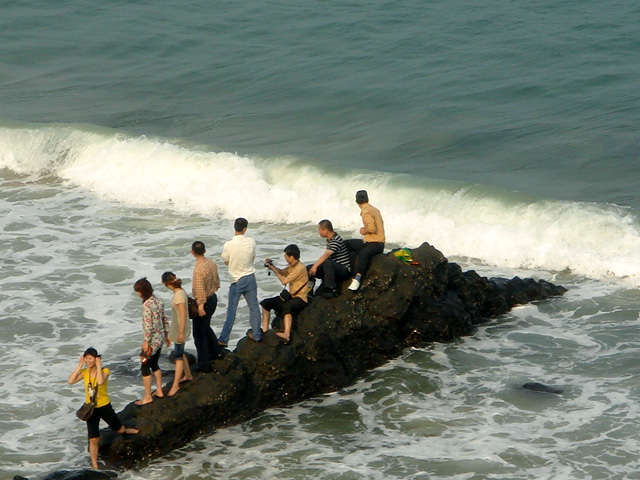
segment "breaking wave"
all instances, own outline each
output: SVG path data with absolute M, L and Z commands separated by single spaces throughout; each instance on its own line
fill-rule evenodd
M 359 225 L 358 212 L 353 200 L 355 190 L 368 189 L 373 203 L 381 209 L 385 218 L 388 242 L 397 245 L 415 246 L 425 241 L 434 244 L 448 256 L 460 256 L 478 259 L 489 264 L 514 268 L 566 271 L 593 278 L 624 278 L 637 284 L 640 279 L 640 232 L 638 219 L 632 210 L 612 205 L 548 200 L 482 186 L 379 172 L 348 169 L 332 170 L 294 158 L 252 158 L 228 152 L 212 152 L 202 148 L 164 140 L 130 136 L 91 126 L 53 124 L 43 125 L 10 124 L 5 121 L 0 128 L 0 167 L 24 176 L 39 178 L 51 176 L 61 179 L 67 184 L 133 207 L 156 207 L 226 219 L 244 216 L 252 221 L 276 224 L 313 224 L 323 218 L 330 218 L 339 230 L 354 235 Z

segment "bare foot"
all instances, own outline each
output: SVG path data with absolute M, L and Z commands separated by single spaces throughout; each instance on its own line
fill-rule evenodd
M 139 432 L 139 430 L 134 428 L 125 428 L 124 434 L 138 434 Z
M 167 395 L 170 397 L 174 396 L 179 390 L 179 387 L 172 387 L 168 393 Z
M 188 376 L 183 376 L 179 381 L 179 383 L 182 383 L 187 382 L 193 380 L 193 378 L 192 376 L 186 377 Z
M 153 398 L 143 398 L 139 400 L 136 400 L 134 403 L 139 406 L 145 405 L 153 402 Z
M 164 393 L 159 389 L 158 389 L 153 392 L 153 396 L 154 396 L 158 398 L 162 398 L 164 397 Z
M 276 332 L 276 335 L 283 339 L 287 342 L 291 341 L 290 340 L 290 337 L 285 335 L 284 333 L 280 332 Z

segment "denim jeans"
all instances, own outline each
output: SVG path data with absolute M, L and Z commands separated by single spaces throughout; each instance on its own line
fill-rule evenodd
M 235 321 L 237 307 L 241 296 L 244 296 L 249 308 L 249 319 L 254 338 L 257 342 L 262 338 L 261 321 L 261 316 L 258 304 L 256 279 L 254 274 L 250 274 L 242 277 L 236 282 L 232 284 L 229 289 L 228 303 L 226 320 L 219 338 L 221 342 L 228 343 L 230 334 Z

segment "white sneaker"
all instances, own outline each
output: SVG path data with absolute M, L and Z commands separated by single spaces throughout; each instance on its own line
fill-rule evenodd
M 356 291 L 358 290 L 360 286 L 360 282 L 356 279 L 354 278 L 348 288 L 348 289 L 352 291 Z

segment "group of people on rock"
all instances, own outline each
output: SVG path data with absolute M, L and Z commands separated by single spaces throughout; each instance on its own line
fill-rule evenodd
M 284 249 L 285 269 L 276 268 L 271 259 L 265 259 L 264 264 L 286 288 L 278 295 L 258 302 L 255 261 L 256 247 L 255 240 L 245 235 L 249 224 L 245 218 L 237 218 L 234 223 L 234 237 L 224 244 L 221 257 L 228 267 L 231 283 L 229 288 L 226 318 L 218 339 L 211 327 L 211 318 L 217 307 L 217 291 L 221 286 L 216 262 L 207 257 L 204 243 L 200 241 L 192 242 L 191 253 L 195 259 L 192 278 L 192 291 L 197 311 L 191 315 L 193 325 L 189 321 L 189 298 L 182 286 L 182 280 L 169 270 L 161 276 L 162 284 L 172 292 L 171 309 L 171 322 L 165 314 L 163 303 L 155 296 L 151 283 L 145 278 L 136 281 L 133 288 L 143 302 L 142 321 L 144 333 L 140 356 L 144 390 L 144 396 L 135 404 L 144 405 L 152 403 L 155 397 L 164 397 L 159 359 L 163 345 L 174 345 L 175 375 L 167 396 L 174 396 L 180 389 L 180 384 L 192 380 L 192 371 L 212 372 L 212 360 L 223 357 L 234 324 L 240 297 L 244 297 L 249 309 L 250 329 L 246 336 L 258 343 L 270 327 L 271 311 L 275 311 L 283 319 L 283 330 L 275 332 L 286 344 L 290 341 L 293 318 L 307 306 L 316 278 L 323 281 L 314 294 L 329 299 L 338 296 L 338 284 L 353 277 L 348 288 L 352 291 L 358 291 L 373 256 L 383 252 L 385 239 L 384 223 L 380 211 L 369 203 L 367 191 L 361 190 L 356 193 L 355 201 L 360 207 L 363 226 L 359 229 L 363 239 L 345 241 L 333 228 L 331 221 L 323 220 L 318 223 L 318 234 L 326 240 L 326 250 L 313 265 L 306 266 L 300 262 L 300 248 L 293 243 Z M 138 433 L 136 429 L 123 427 L 111 406 L 107 392 L 109 369 L 101 366 L 101 357 L 94 348 L 88 348 L 67 381 L 70 385 L 84 380 L 86 404 L 92 401 L 95 405 L 94 412 L 87 422 L 92 467 L 97 468 L 99 430 L 98 425 L 102 417 L 113 431 L 121 433 Z M 184 352 L 185 343 L 192 333 L 197 353 L 197 363 L 191 368 Z M 352 271 L 350 251 L 356 254 Z M 155 379 L 156 388 L 152 393 L 152 384 Z

